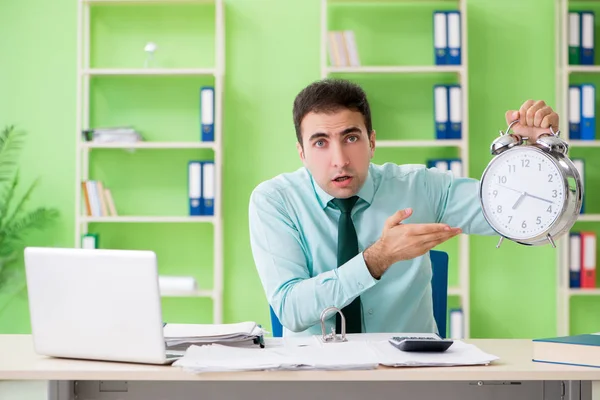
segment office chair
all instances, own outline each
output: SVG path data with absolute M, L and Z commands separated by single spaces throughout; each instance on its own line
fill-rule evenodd
M 448 253 L 436 250 L 430 250 L 430 256 L 432 267 L 432 297 L 434 318 L 438 327 L 439 333 L 442 338 L 446 338 L 447 314 L 448 275 Z M 271 307 L 270 312 L 273 337 L 282 337 L 283 329 L 281 323 Z

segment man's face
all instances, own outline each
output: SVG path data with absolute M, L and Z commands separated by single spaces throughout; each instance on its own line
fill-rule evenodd
M 367 178 L 369 165 L 374 153 L 375 145 L 375 134 L 374 130 L 369 138 L 367 133 L 364 118 L 360 112 L 347 109 L 342 109 L 333 113 L 310 113 L 305 116 L 301 123 L 303 147 L 297 144 L 298 152 L 303 163 L 323 190 L 335 198 L 348 198 L 358 193 Z

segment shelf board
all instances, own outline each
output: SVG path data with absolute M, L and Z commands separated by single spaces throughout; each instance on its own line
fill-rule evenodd
M 462 139 L 457 139 L 453 140 L 450 139 L 446 140 L 376 140 L 376 147 L 462 147 L 463 143 Z
M 184 291 L 178 291 L 166 290 L 160 292 L 161 297 L 201 297 L 214 298 L 213 290 L 206 290 Z
M 85 216 L 87 217 L 81 217 L 81 222 L 94 223 L 214 223 L 214 216 L 137 216 L 95 217 Z
M 362 3 L 371 5 L 372 4 L 383 3 L 387 4 L 392 3 L 413 3 L 417 4 L 430 3 L 458 3 L 462 0 L 326 0 L 330 4 L 342 4 L 347 3 L 351 4 L 356 3 Z
M 86 4 L 100 4 L 121 5 L 144 4 L 203 4 L 214 4 L 216 0 L 80 0 L 81 3 Z
M 570 288 L 569 290 L 569 294 L 570 296 L 581 295 L 600 295 L 600 288 L 581 289 L 579 288 Z
M 436 65 L 434 66 L 370 66 L 348 67 L 327 67 L 327 73 L 461 73 L 465 70 L 461 65 L 453 66 Z
M 570 73 L 596 73 L 600 72 L 600 66 L 594 65 L 569 65 L 566 70 Z
M 569 145 L 572 147 L 600 147 L 600 140 L 568 140 Z
M 583 213 L 585 214 L 579 214 L 577 221 L 580 222 L 600 222 L 600 214 L 587 214 Z
M 166 76 L 191 75 L 204 76 L 209 75 L 214 76 L 216 73 L 216 69 L 212 68 L 121 68 L 113 69 L 93 68 L 91 69 L 86 69 L 82 71 L 82 75 L 99 76 L 155 76 L 159 75 Z
M 85 149 L 163 149 L 215 149 L 216 145 L 215 142 L 142 142 L 131 143 L 123 142 L 102 143 L 86 142 L 81 143 L 81 147 Z

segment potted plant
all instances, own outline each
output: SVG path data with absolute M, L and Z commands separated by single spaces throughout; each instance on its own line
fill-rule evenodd
M 22 279 L 22 269 L 18 262 L 25 246 L 24 240 L 27 233 L 35 229 L 43 229 L 58 217 L 58 211 L 52 208 L 40 207 L 33 209 L 28 209 L 27 204 L 38 182 L 37 179 L 31 184 L 20 198 L 17 197 L 17 189 L 19 185 L 19 174 L 18 157 L 24 143 L 24 133 L 16 130 L 14 126 L 9 126 L 0 131 L 0 294 L 5 295 L 10 292 L 14 294 L 25 286 L 24 279 Z

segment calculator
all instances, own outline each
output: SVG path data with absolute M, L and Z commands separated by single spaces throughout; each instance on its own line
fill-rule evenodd
M 453 343 L 453 339 L 443 339 L 436 335 L 432 335 L 430 336 L 395 336 L 389 339 L 390 344 L 403 351 L 410 352 L 445 352 Z

